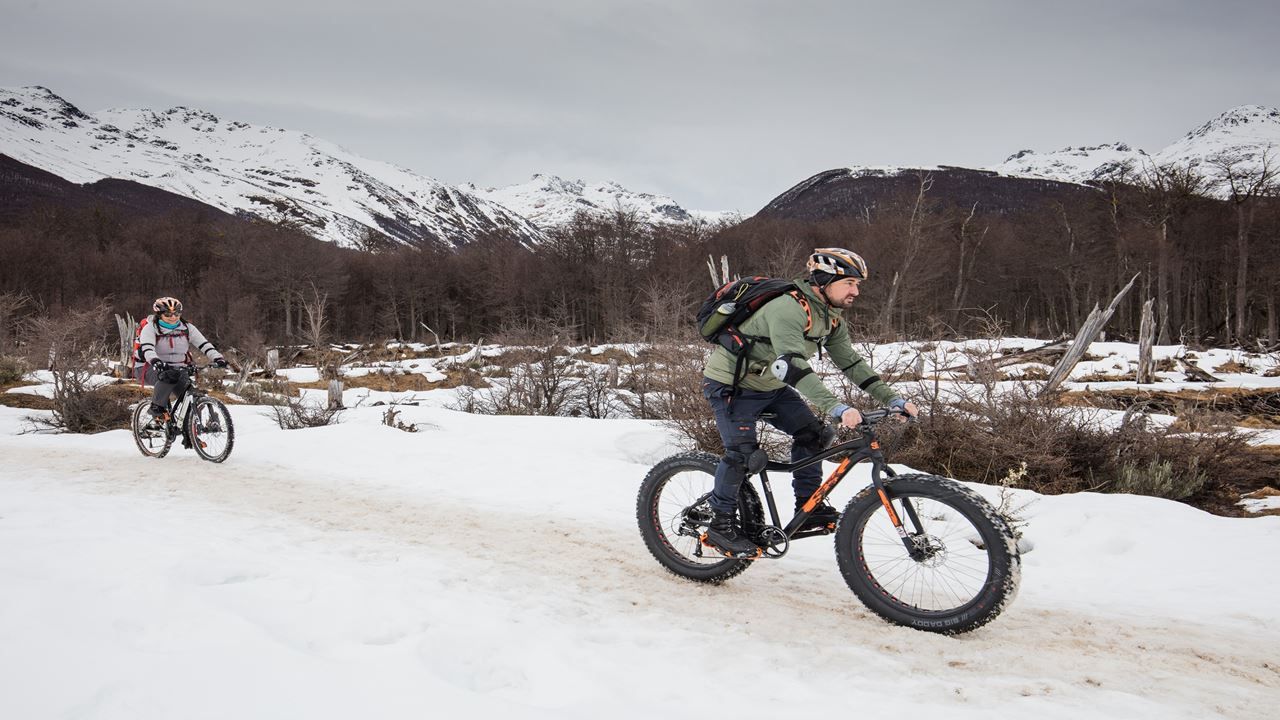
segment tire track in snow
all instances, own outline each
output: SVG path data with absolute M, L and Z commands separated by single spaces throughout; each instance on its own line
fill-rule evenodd
M 919 692 L 919 676 L 929 676 L 936 686 L 934 701 L 962 702 L 1045 696 L 1070 703 L 1104 703 L 1116 693 L 1141 698 L 1181 717 L 1255 718 L 1273 703 L 1280 686 L 1280 663 L 1275 660 L 1276 635 L 1264 633 L 1245 636 L 1220 627 L 1150 617 L 1140 622 L 1027 605 L 1020 600 L 992 624 L 966 636 L 947 638 L 888 625 L 861 606 L 840 578 L 833 556 L 828 570 L 818 575 L 804 566 L 768 561 L 721 587 L 704 586 L 672 577 L 649 556 L 635 527 L 618 528 L 567 517 L 536 517 L 418 496 L 340 476 L 305 475 L 279 464 L 217 466 L 166 461 L 166 475 L 157 477 L 155 460 L 60 447 L 57 453 L 4 440 L 5 465 L 22 468 L 25 476 L 40 468 L 83 479 L 74 485 L 97 493 L 163 495 L 177 502 L 201 501 L 232 512 L 302 524 L 327 537 L 338 548 L 379 548 L 428 554 L 474 567 L 467 584 L 520 605 L 535 604 L 574 627 L 598 613 L 641 613 L 688 632 L 692 642 L 712 645 L 726 638 L 752 641 L 781 664 L 848 673 L 891 692 Z

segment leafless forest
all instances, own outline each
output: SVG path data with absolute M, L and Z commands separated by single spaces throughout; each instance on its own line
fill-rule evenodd
M 7 341 L 22 320 L 104 300 L 118 312 L 144 313 L 156 295 L 177 295 L 187 304 L 188 315 L 222 345 L 249 349 L 301 339 L 308 322 L 307 308 L 323 304 L 328 333 L 343 340 L 431 338 L 466 341 L 539 332 L 549 322 L 571 329 L 581 341 L 639 341 L 687 336 L 691 310 L 710 289 L 707 257 L 727 255 L 734 273 L 796 276 L 810 247 L 832 245 L 852 248 L 866 256 L 873 274 L 850 321 L 867 338 L 965 336 L 996 319 L 1007 333 L 1045 337 L 1073 331 L 1098 299 L 1105 300 L 1139 272 L 1139 281 L 1107 328 L 1112 337 L 1134 337 L 1143 300 L 1156 297 L 1161 341 L 1273 347 L 1277 337 L 1277 294 L 1280 289 L 1280 206 L 1273 177 L 1241 176 L 1229 200 L 1206 199 L 1204 177 L 1186 168 L 1164 168 L 1090 189 L 1050 195 L 1016 209 L 990 202 L 961 202 L 933 190 L 933 177 L 921 174 L 869 204 L 833 208 L 825 219 L 781 219 L 762 213 L 737 225 L 652 227 L 621 210 L 606 218 L 581 217 L 540 246 L 527 248 L 506 237 L 491 236 L 457 249 L 398 246 L 371 232 L 360 249 L 339 248 L 310 238 L 301 229 L 184 209 L 143 215 L 106 203 L 90 206 L 37 205 L 6 215 L 0 228 L 0 293 L 23 301 L 1 309 Z

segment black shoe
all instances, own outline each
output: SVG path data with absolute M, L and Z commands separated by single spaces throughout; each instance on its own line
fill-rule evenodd
M 754 558 L 761 556 L 761 549 L 743 535 L 736 522 L 734 513 L 724 513 L 716 511 L 706 533 L 703 537 L 703 541 L 725 556 L 733 558 Z
M 813 529 L 828 528 L 839 522 L 840 512 L 824 500 L 818 504 L 797 531 Z M 808 502 L 808 498 L 802 499 L 797 498 L 795 508 L 796 515 L 802 512 L 804 504 Z
M 149 406 L 148 411 L 150 417 L 150 421 L 144 425 L 142 429 L 148 431 L 161 431 L 164 427 L 164 416 L 166 412 L 165 408 L 154 403 Z

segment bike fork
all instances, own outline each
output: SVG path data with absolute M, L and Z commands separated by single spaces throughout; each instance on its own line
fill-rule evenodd
M 894 507 L 891 499 L 886 491 L 881 475 L 882 470 L 891 477 L 894 475 L 893 471 L 878 461 L 872 466 L 872 481 L 880 501 L 911 558 L 919 561 L 921 554 L 913 539 L 917 535 L 923 532 L 923 526 L 913 504 L 906 498 L 900 498 L 901 505 L 914 529 L 914 533 L 909 531 Z

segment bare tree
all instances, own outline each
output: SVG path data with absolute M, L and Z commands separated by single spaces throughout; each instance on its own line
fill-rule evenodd
M 328 325 L 326 314 L 328 299 L 328 292 L 319 290 L 315 284 L 311 283 L 309 287 L 310 292 L 303 294 L 301 305 L 306 317 L 306 323 L 303 329 L 305 341 L 314 348 L 317 354 L 323 352 Z
M 954 327 L 958 321 L 960 310 L 964 307 L 971 277 L 978 252 L 990 228 L 985 225 L 980 232 L 970 228 L 977 210 L 978 203 L 974 202 L 969 214 L 960 225 L 957 232 L 957 261 L 955 286 L 952 294 L 951 323 Z
M 52 427 L 75 433 L 94 432 L 114 427 L 127 417 L 129 403 L 119 398 L 90 392 L 95 388 L 94 375 L 106 373 L 105 359 L 110 351 L 103 331 L 108 317 L 107 304 L 99 303 L 84 309 L 68 311 L 57 317 L 45 316 L 32 320 L 29 328 L 31 366 L 46 364 L 53 381 L 53 414 L 51 419 L 39 421 Z
M 1191 166 L 1147 164 L 1139 177 L 1139 185 L 1147 199 L 1146 221 L 1158 228 L 1157 243 L 1157 288 L 1156 299 L 1159 330 L 1157 343 L 1164 344 L 1170 343 L 1170 296 L 1169 283 L 1171 247 L 1170 229 L 1172 223 L 1186 208 L 1192 197 L 1203 192 L 1206 186 L 1205 177 Z
M 1229 200 L 1234 208 L 1237 222 L 1236 235 L 1237 262 L 1234 311 L 1235 315 L 1235 333 L 1237 341 L 1243 342 L 1249 333 L 1247 302 L 1248 295 L 1249 237 L 1252 227 L 1258 198 L 1275 191 L 1280 175 L 1280 169 L 1274 161 L 1272 150 L 1269 146 L 1256 161 L 1238 153 L 1225 153 L 1211 160 L 1210 164 L 1219 172 Z
M 927 197 L 933 183 L 932 174 L 922 171 L 917 173 L 917 190 L 901 240 L 901 247 L 903 254 L 900 266 L 895 271 L 890 285 L 888 297 L 881 309 L 878 322 L 883 332 L 891 333 L 893 313 L 900 297 L 902 284 L 925 245 L 925 237 L 928 226 L 931 222 L 932 210 L 929 205 Z
M 671 284 L 654 281 L 641 289 L 641 306 L 648 321 L 650 341 L 657 341 L 674 339 L 688 333 L 681 333 L 682 329 L 692 327 L 691 294 L 688 284 Z
M 30 299 L 26 295 L 14 292 L 7 292 L 0 295 L 0 355 L 7 353 L 16 343 L 13 337 L 13 332 L 15 324 L 14 317 L 17 312 L 30 303 Z

